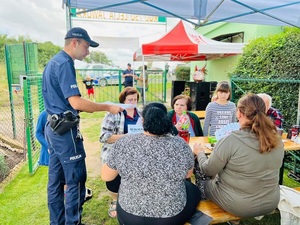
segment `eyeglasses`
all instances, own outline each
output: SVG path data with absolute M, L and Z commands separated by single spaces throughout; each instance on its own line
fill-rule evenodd
M 131 102 L 135 101 L 136 102 L 137 101 L 136 97 L 134 100 L 133 98 L 129 99 L 126 98 L 125 100 L 129 101 L 127 102 Z

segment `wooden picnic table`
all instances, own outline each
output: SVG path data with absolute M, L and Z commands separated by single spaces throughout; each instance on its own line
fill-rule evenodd
M 200 110 L 202 111 L 190 111 L 193 113 L 197 115 L 199 119 L 204 119 L 206 115 L 206 114 L 205 110 Z

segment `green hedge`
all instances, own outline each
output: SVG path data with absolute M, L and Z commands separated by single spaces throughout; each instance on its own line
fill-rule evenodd
M 189 81 L 190 79 L 190 67 L 182 66 L 178 67 L 177 67 L 175 71 L 175 75 L 177 80 L 184 81 Z
M 236 81 L 237 87 L 234 91 L 236 102 L 243 94 L 248 92 L 257 93 L 263 92 L 269 94 L 273 99 L 273 106 L 281 111 L 285 118 L 284 127 L 286 129 L 297 123 L 297 116 L 299 93 L 299 87 L 300 73 L 300 29 L 296 28 L 286 28 L 282 33 L 256 39 L 250 42 L 244 49 L 243 55 L 241 56 L 235 69 L 230 75 L 231 78 L 244 79 L 242 82 Z

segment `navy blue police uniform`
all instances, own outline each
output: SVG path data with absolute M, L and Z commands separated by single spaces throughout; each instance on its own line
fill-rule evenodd
M 86 155 L 83 144 L 83 141 L 77 126 L 71 128 L 63 134 L 59 134 L 50 127 L 50 122 L 47 122 L 45 131 L 49 147 L 50 155 L 48 185 L 48 206 L 50 214 L 50 225 L 81 224 L 82 207 L 84 202 L 85 194 L 85 184 L 87 176 L 85 160 Z M 48 114 L 48 121 L 55 114 L 58 118 L 62 117 L 63 113 L 69 110 L 77 117 L 79 113 L 70 105 L 68 98 L 72 96 L 81 96 L 80 92 L 77 85 L 73 59 L 67 53 L 62 50 L 50 60 L 45 69 L 43 75 L 43 85 L 42 85 L 45 108 Z M 64 184 L 68 185 L 67 186 L 66 194 L 64 199 Z
M 133 77 L 131 76 L 127 76 L 125 77 L 124 86 L 127 87 L 132 87 L 133 85 Z M 123 75 L 128 74 L 133 74 L 133 70 L 130 69 L 130 70 L 127 69 L 123 71 Z

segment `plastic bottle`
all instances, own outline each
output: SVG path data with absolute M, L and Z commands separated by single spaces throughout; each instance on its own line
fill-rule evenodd
M 186 113 L 186 111 L 184 111 L 182 115 L 180 117 L 179 121 L 182 125 L 181 124 L 181 128 L 182 129 L 178 130 L 178 135 L 182 138 L 188 143 L 189 143 L 190 136 L 189 131 L 190 122 L 189 117 Z
M 182 115 L 180 117 L 179 121 L 182 125 L 181 129 L 184 130 L 189 130 L 190 122 L 189 117 L 186 112 L 187 111 L 183 111 Z

